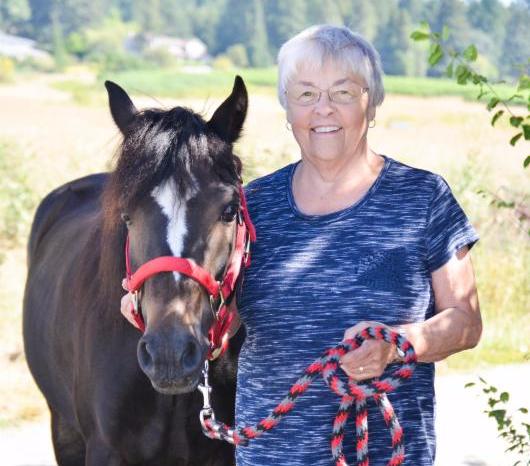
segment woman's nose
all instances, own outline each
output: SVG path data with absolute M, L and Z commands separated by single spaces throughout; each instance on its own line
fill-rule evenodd
M 331 101 L 327 92 L 322 92 L 318 101 L 314 105 L 314 112 L 320 115 L 327 116 L 333 113 L 334 111 L 333 103 Z

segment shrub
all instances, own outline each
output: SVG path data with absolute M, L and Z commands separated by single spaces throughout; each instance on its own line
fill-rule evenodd
M 0 82 L 8 82 L 12 80 L 14 76 L 15 67 L 14 62 L 11 58 L 7 57 L 0 57 Z

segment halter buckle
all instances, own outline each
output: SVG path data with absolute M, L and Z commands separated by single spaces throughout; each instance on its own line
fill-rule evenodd
M 203 407 L 199 414 L 200 421 L 202 426 L 205 427 L 205 420 L 210 419 L 215 420 L 215 415 L 211 406 L 210 400 L 210 396 L 212 388 L 209 384 L 209 377 L 208 373 L 209 369 L 209 365 L 208 360 L 205 360 L 203 369 L 202 370 L 202 374 L 204 381 L 204 383 L 199 384 L 197 388 L 201 393 L 203 397 Z
M 218 297 L 219 301 L 216 305 L 215 300 L 217 299 L 212 295 L 210 295 L 210 304 L 212 312 L 214 316 L 215 320 L 218 320 L 218 315 L 221 309 L 225 304 L 225 299 L 221 288 L 221 284 L 222 283 L 218 282 L 219 295 Z

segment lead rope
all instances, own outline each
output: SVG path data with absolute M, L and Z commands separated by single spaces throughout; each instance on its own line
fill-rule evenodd
M 390 431 L 393 451 L 387 466 L 397 466 L 403 464 L 404 458 L 403 431 L 386 394 L 394 390 L 404 381 L 411 377 L 417 361 L 416 355 L 411 343 L 401 335 L 384 327 L 377 326 L 366 328 L 351 339 L 345 340 L 324 352 L 320 357 L 307 367 L 303 374 L 293 385 L 286 396 L 269 415 L 254 426 L 248 426 L 234 429 L 221 422 L 217 421 L 210 405 L 210 396 L 211 388 L 208 382 L 208 362 L 203 373 L 206 382 L 198 386 L 204 397 L 204 406 L 200 416 L 203 433 L 210 438 L 224 440 L 239 446 L 247 446 L 249 442 L 275 427 L 285 415 L 292 411 L 297 398 L 306 391 L 317 375 L 321 374 L 327 386 L 341 398 L 340 404 L 332 426 L 331 453 L 336 466 L 348 466 L 343 451 L 344 428 L 354 402 L 356 410 L 356 446 L 357 466 L 369 466 L 368 442 L 367 400 L 373 397 Z M 337 375 L 340 357 L 360 346 L 366 340 L 382 340 L 395 345 L 402 360 L 402 365 L 383 380 L 376 379 L 370 383 L 357 384 L 349 377 L 347 385 Z

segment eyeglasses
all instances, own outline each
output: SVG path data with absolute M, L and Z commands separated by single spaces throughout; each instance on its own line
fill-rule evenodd
M 323 92 L 327 93 L 330 101 L 335 103 L 344 105 L 351 104 L 357 100 L 360 96 L 368 91 L 369 87 L 363 87 L 353 81 L 347 80 L 345 82 L 331 87 L 325 90 L 314 86 L 302 84 L 295 84 L 291 86 L 285 91 L 288 101 L 296 105 L 305 106 L 310 106 L 315 104 L 320 101 L 321 96 Z

